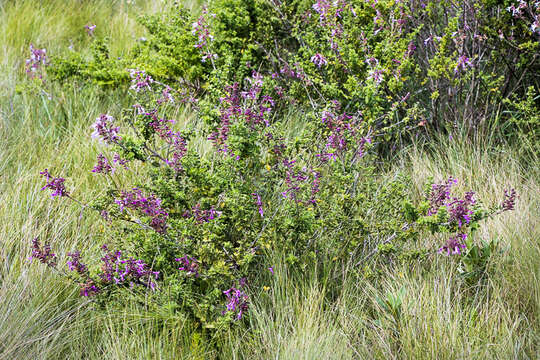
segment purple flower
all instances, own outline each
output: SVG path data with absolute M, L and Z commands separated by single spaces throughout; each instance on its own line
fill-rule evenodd
M 32 240 L 32 251 L 31 255 L 29 259 L 31 261 L 34 259 L 38 259 L 42 263 L 54 268 L 57 264 L 56 254 L 52 253 L 52 250 L 49 244 L 41 245 L 37 237 Z
M 92 25 L 88 24 L 83 28 L 85 28 L 87 33 L 89 36 L 93 36 L 94 31 L 96 27 L 96 25 L 94 24 Z
M 198 20 L 192 24 L 192 34 L 197 37 L 197 42 L 193 47 L 200 49 L 202 56 L 202 62 L 204 62 L 208 59 L 212 60 L 218 58 L 217 54 L 213 53 L 210 48 L 210 44 L 214 39 L 213 35 L 210 32 L 210 26 L 209 22 L 210 18 L 214 18 L 216 14 L 209 13 L 206 7 L 203 7 L 202 13 Z
M 199 266 L 198 262 L 195 258 L 186 256 L 185 254 L 185 256 L 181 258 L 177 258 L 174 260 L 180 262 L 182 266 L 178 268 L 180 271 L 184 271 L 189 275 L 194 275 L 195 277 L 199 277 L 199 271 L 198 273 Z
M 465 239 L 466 241 L 467 235 L 465 234 L 458 234 L 455 236 L 450 238 L 445 245 L 441 247 L 438 251 L 439 254 L 452 255 L 461 255 L 464 250 L 466 250 Z
M 91 127 L 95 130 L 92 134 L 92 138 L 97 138 L 104 142 L 108 144 L 116 143 L 121 139 L 118 135 L 119 128 L 113 126 L 114 120 L 112 116 L 105 114 L 101 114 L 97 119 L 96 117 L 96 122 Z
M 507 211 L 514 210 L 515 206 L 515 202 L 517 194 L 515 190 L 516 189 L 506 190 L 505 188 L 504 193 L 504 198 L 503 202 L 501 206 L 503 211 Z
M 431 216 L 437 213 L 438 209 L 442 206 L 446 204 L 446 203 L 450 198 L 451 187 L 457 184 L 457 180 L 452 177 L 449 177 L 446 183 L 438 184 L 433 184 L 432 187 L 429 199 L 430 203 L 430 208 L 427 214 Z
M 46 179 L 47 183 L 41 190 L 49 189 L 53 191 L 51 194 L 51 197 L 60 196 L 69 196 L 69 195 L 65 188 L 64 184 L 65 180 L 64 178 L 60 178 L 52 177 L 48 171 L 48 168 L 43 171 L 39 173 L 44 176 Z
M 473 67 L 473 65 L 471 61 L 467 56 L 463 55 L 461 56 L 460 56 L 454 70 L 454 73 L 458 73 L 459 70 L 466 71 L 467 69 L 467 67 Z
M 79 251 L 75 251 L 74 253 L 69 253 L 66 255 L 72 259 L 66 262 L 70 271 L 75 271 L 79 274 L 82 275 L 86 275 L 88 271 L 87 266 L 84 264 L 80 262 L 81 258 L 81 255 Z
M 263 210 L 261 198 L 259 194 L 257 193 L 252 193 L 252 195 L 256 200 L 256 205 L 258 206 L 258 210 L 261 217 L 264 217 L 264 212 Z
M 248 297 L 246 293 L 234 287 L 233 287 L 223 292 L 227 297 L 228 301 L 226 305 L 226 309 L 221 313 L 224 314 L 230 312 L 236 313 L 236 321 L 242 318 L 243 314 L 247 311 L 249 306 Z
M 273 267 L 269 267 L 268 269 L 272 275 L 274 275 L 274 271 Z
M 81 287 L 80 292 L 80 296 L 84 296 L 86 297 L 93 296 L 99 293 L 101 291 L 100 290 L 91 279 L 88 279 L 86 283 L 84 283 L 80 284 Z
M 97 173 L 108 174 L 114 171 L 108 160 L 104 155 L 100 153 L 97 158 L 97 163 L 94 167 L 92 171 L 92 172 Z
M 46 49 L 39 49 L 34 47 L 33 44 L 30 44 L 30 54 L 31 52 L 30 58 L 26 60 L 26 73 L 32 78 L 37 76 L 41 79 L 43 74 L 37 74 L 42 68 L 42 66 L 46 66 L 49 64 L 47 55 L 46 54 Z
M 452 202 L 446 204 L 450 216 L 448 221 L 457 223 L 460 229 L 464 223 L 469 224 L 474 211 L 470 210 L 470 206 L 474 205 L 476 202 L 474 198 L 474 192 L 470 191 L 465 193 L 464 199 L 460 199 L 454 198 Z
M 157 233 L 164 233 L 166 230 L 166 221 L 168 217 L 168 213 L 163 209 L 161 207 L 161 199 L 160 199 L 153 195 L 145 196 L 142 194 L 141 190 L 137 188 L 133 188 L 131 192 L 122 191 L 120 198 L 114 201 L 120 206 L 120 211 L 122 211 L 126 208 L 142 212 L 143 214 L 152 218 L 149 224 Z
M 137 92 L 152 90 L 150 85 L 154 83 L 154 81 L 151 76 L 146 74 L 145 70 L 129 69 L 130 75 L 132 80 L 130 89 L 134 90 Z
M 105 254 L 101 259 L 102 261 L 102 272 L 98 274 L 102 281 L 109 284 L 124 285 L 129 284 L 132 286 L 138 283 L 154 290 L 156 286 L 155 280 L 159 277 L 159 272 L 152 271 L 142 260 L 131 258 L 131 257 L 126 260 L 122 260 L 122 252 L 109 250 L 108 245 L 103 245 L 102 248 Z
M 317 66 L 320 68 L 328 63 L 326 59 L 322 54 L 318 53 L 315 54 L 315 55 L 311 57 L 311 61 Z
M 113 162 L 114 164 L 118 164 L 122 166 L 123 167 L 127 170 L 128 168 L 126 164 L 128 163 L 128 160 L 124 159 L 121 158 L 119 154 L 115 153 L 113 157 Z
M 384 69 L 376 69 L 369 72 L 368 77 L 368 78 L 372 79 L 378 86 L 384 79 L 384 77 L 383 75 L 385 71 Z
M 216 211 L 213 206 L 208 210 L 201 210 L 200 207 L 201 206 L 198 202 L 191 210 L 186 210 L 183 215 L 184 218 L 194 218 L 197 224 L 202 224 L 221 216 L 222 212 L 220 211 Z

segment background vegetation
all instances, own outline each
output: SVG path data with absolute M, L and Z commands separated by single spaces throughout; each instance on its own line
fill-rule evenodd
M 487 283 L 477 288 L 466 286 L 459 280 L 455 262 L 443 256 L 430 255 L 420 266 L 404 265 L 392 268 L 382 267 L 377 277 L 358 276 L 364 269 L 343 268 L 341 272 L 342 291 L 335 292 L 334 280 L 323 275 L 326 269 L 314 268 L 307 276 L 285 262 L 286 254 L 277 251 L 271 255 L 275 275 L 260 277 L 260 294 L 251 298 L 250 314 L 242 324 L 217 334 L 202 331 L 179 316 L 133 303 L 111 305 L 99 312 L 79 297 L 78 289 L 46 267 L 28 264 L 30 240 L 39 235 L 64 253 L 75 249 L 84 250 L 95 248 L 97 239 L 113 235 L 95 213 L 81 211 L 77 205 L 53 201 L 40 190 L 43 185 L 38 173 L 46 166 L 58 169 L 75 181 L 70 182 L 72 192 L 90 197 L 100 194 L 99 180 L 90 172 L 99 150 L 90 137 L 90 126 L 103 110 L 118 111 L 128 105 L 125 88 L 108 89 L 90 81 L 72 81 L 68 86 L 51 83 L 52 89 L 36 89 L 27 82 L 24 66 L 30 42 L 50 53 L 61 53 L 70 45 L 85 52 L 90 42 L 83 25 L 96 23 L 96 32 L 109 36 L 112 56 L 127 57 L 137 40 L 148 34 L 134 20 L 137 15 L 164 11 L 167 5 L 157 1 L 40 1 L 15 0 L 0 3 L 0 246 L 0 359 L 108 358 L 112 359 L 169 358 L 278 358 L 288 359 L 341 358 L 533 359 L 539 356 L 540 310 L 539 173 L 535 151 L 523 152 L 523 141 L 502 141 L 495 127 L 477 137 L 455 132 L 451 138 L 443 131 L 426 141 L 412 141 L 396 155 L 390 155 L 381 170 L 385 179 L 393 179 L 399 174 L 409 175 L 414 182 L 409 194 L 419 202 L 429 178 L 444 179 L 450 174 L 461 180 L 460 184 L 477 191 L 478 197 L 486 203 L 498 203 L 504 189 L 514 186 L 519 194 L 516 210 L 483 223 L 476 237 L 486 240 L 498 239 L 501 251 L 489 265 Z M 427 248 L 439 248 L 441 236 L 422 233 L 418 241 Z M 525 117 L 528 112 L 516 109 L 515 113 Z

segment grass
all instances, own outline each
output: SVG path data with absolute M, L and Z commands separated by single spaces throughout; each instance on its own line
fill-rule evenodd
M 0 2 L 0 153 L 0 359 L 64 359 L 68 358 L 109 359 L 205 359 L 209 358 L 254 359 L 399 359 L 534 359 L 539 357 L 540 311 L 540 195 L 539 170 L 534 161 L 524 165 L 513 146 L 495 146 L 489 141 L 470 143 L 463 140 L 438 139 L 432 147 L 412 146 L 393 162 L 387 174 L 406 173 L 413 179 L 412 193 L 418 198 L 427 178 L 444 179 L 450 174 L 460 179 L 463 189 L 474 189 L 486 204 L 498 203 L 505 188 L 513 185 L 520 195 L 516 210 L 484 223 L 478 234 L 479 239 L 500 239 L 503 251 L 490 266 L 490 276 L 483 288 L 467 289 L 457 277 L 454 261 L 445 257 L 432 256 L 419 266 L 398 268 L 383 274 L 384 282 L 375 282 L 355 271 L 344 271 L 343 288 L 336 294 L 315 270 L 310 278 L 302 278 L 280 260 L 280 254 L 275 255 L 275 276 L 267 278 L 268 289 L 253 297 L 247 327 L 239 327 L 210 339 L 205 333 L 193 328 L 182 319 L 129 303 L 98 313 L 81 300 L 75 287 L 45 267 L 27 263 L 30 240 L 38 235 L 63 253 L 68 250 L 97 248 L 103 231 L 102 222 L 92 213 L 81 213 L 77 206 L 58 199 L 52 200 L 40 190 L 39 171 L 46 167 L 65 176 L 75 192 L 90 197 L 99 191 L 98 183 L 88 169 L 92 168 L 97 150 L 89 135 L 91 122 L 105 109 L 120 109 L 126 96 L 120 91 L 110 94 L 86 84 L 51 89 L 52 99 L 41 93 L 16 93 L 16 88 L 24 79 L 23 63 L 30 42 L 51 52 L 73 45 L 82 48 L 89 43 L 81 27 L 90 22 L 98 24 L 97 30 L 111 35 L 113 52 L 121 54 L 143 33 L 134 20 L 136 13 L 156 11 L 163 5 L 158 1 L 139 2 L 135 7 L 124 1 L 40 1 L 15 0 Z M 389 312 L 379 301 L 398 294 L 405 288 L 399 315 Z M 419 240 L 428 248 L 436 248 L 441 240 L 427 234 Z

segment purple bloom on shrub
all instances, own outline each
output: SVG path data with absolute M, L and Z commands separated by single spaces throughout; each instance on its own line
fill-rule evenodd
M 128 163 L 128 160 L 124 159 L 121 158 L 119 154 L 115 153 L 113 157 L 113 162 L 114 164 L 118 164 L 122 166 L 123 167 L 127 170 L 128 168 L 126 164 Z
M 230 312 L 236 313 L 236 321 L 242 318 L 243 314 L 247 311 L 249 306 L 248 297 L 246 293 L 234 287 L 233 287 L 223 292 L 227 297 L 228 301 L 226 305 L 226 310 L 221 313 L 224 314 Z
M 198 273 L 199 266 L 198 262 L 195 258 L 186 256 L 185 254 L 185 256 L 181 258 L 177 258 L 174 260 L 180 262 L 182 266 L 178 268 L 180 271 L 184 271 L 189 275 L 194 275 L 195 277 L 199 277 L 199 271 Z
M 264 213 L 262 205 L 262 201 L 260 195 L 257 193 L 252 193 L 252 195 L 256 200 L 256 205 L 258 206 L 258 210 L 261 217 L 264 217 Z
M 274 271 L 273 267 L 269 267 L 268 269 L 272 275 L 274 275 Z
M 114 200 L 119 206 L 121 212 L 126 208 L 139 211 L 147 216 L 152 217 L 152 219 L 149 225 L 158 233 L 164 233 L 166 229 L 166 221 L 168 217 L 168 213 L 163 209 L 161 207 L 161 199 L 160 199 L 153 195 L 145 196 L 142 194 L 141 190 L 137 188 L 133 188 L 132 192 L 121 191 L 121 198 Z
M 88 24 L 83 28 L 85 28 L 87 33 L 89 36 L 93 36 L 94 31 L 96 27 L 96 25 L 94 24 L 92 25 Z
M 97 173 L 107 174 L 112 172 L 114 170 L 113 169 L 108 160 L 104 155 L 100 153 L 97 158 L 97 163 L 94 167 L 92 171 L 92 172 Z
M 102 262 L 102 271 L 99 275 L 103 282 L 111 284 L 121 285 L 130 284 L 132 287 L 136 282 L 154 290 L 156 286 L 155 280 L 159 277 L 159 272 L 152 271 L 142 260 L 131 258 L 123 260 L 121 251 L 111 251 L 106 244 L 101 247 L 106 254 L 101 258 Z
M 74 253 L 69 253 L 66 255 L 72 259 L 66 262 L 70 271 L 75 271 L 79 274 L 82 275 L 86 274 L 88 270 L 86 265 L 80 262 L 81 258 L 81 255 L 79 251 L 75 251 Z
M 315 54 L 315 55 L 311 57 L 311 61 L 317 66 L 320 68 L 328 63 L 326 59 L 322 54 L 318 53 Z
M 465 193 L 464 199 L 460 199 L 454 198 L 454 200 L 446 205 L 450 216 L 449 221 L 452 222 L 457 222 L 459 228 L 463 227 L 463 223 L 469 224 L 472 216 L 473 212 L 470 208 L 470 206 L 474 205 L 476 202 L 474 198 L 474 192 L 470 191 Z
M 460 255 L 466 250 L 466 246 L 465 241 L 468 235 L 464 234 L 459 234 L 450 238 L 445 245 L 441 247 L 438 251 L 439 254 L 452 255 Z
M 372 79 L 377 85 L 381 83 L 383 81 L 384 77 L 383 75 L 385 71 L 384 69 L 377 69 L 370 71 L 368 75 L 368 78 Z
M 504 193 L 504 199 L 502 205 L 502 209 L 503 211 L 507 211 L 514 210 L 515 206 L 515 202 L 517 194 L 515 190 L 516 189 L 506 190 L 505 188 Z
M 316 154 L 316 157 L 321 158 L 319 159 L 323 162 L 326 162 L 330 160 L 334 160 L 334 162 L 337 158 L 337 155 L 334 153 L 319 153 L 321 154 Z
M 221 216 L 222 212 L 220 211 L 216 211 L 213 206 L 208 210 L 200 210 L 201 205 L 198 203 L 189 211 L 185 211 L 183 215 L 186 218 L 190 218 L 188 217 L 194 218 L 198 225 L 209 221 Z
M 148 76 L 144 70 L 131 69 L 129 70 L 132 80 L 130 89 L 134 90 L 137 92 L 152 90 L 150 85 L 154 83 L 153 79 L 149 74 Z
M 218 57 L 217 54 L 213 53 L 210 49 L 210 43 L 215 39 L 210 32 L 210 26 L 209 22 L 210 18 L 215 17 L 215 14 L 209 13 L 206 7 L 203 7 L 202 13 L 198 20 L 192 24 L 192 34 L 197 37 L 198 42 L 193 46 L 200 50 L 203 56 L 202 58 L 202 62 L 206 62 L 207 59 L 214 59 Z
M 49 173 L 47 168 L 43 171 L 39 173 L 44 176 L 46 179 L 47 183 L 41 190 L 49 189 L 53 191 L 51 194 L 51 197 L 60 196 L 69 196 L 69 195 L 65 188 L 64 184 L 65 180 L 64 178 L 60 178 L 52 177 L 50 173 Z
M 86 283 L 80 284 L 81 287 L 80 292 L 80 296 L 89 297 L 89 296 L 93 296 L 99 293 L 101 291 L 100 290 L 90 278 Z
M 446 204 L 446 203 L 450 198 L 451 187 L 457 184 L 457 180 L 450 176 L 446 183 L 438 184 L 433 184 L 432 187 L 429 199 L 430 203 L 430 208 L 427 214 L 431 216 L 437 213 L 438 209 L 442 206 Z
M 56 267 L 57 261 L 56 254 L 51 252 L 53 251 L 48 243 L 42 246 L 37 237 L 32 240 L 32 252 L 29 260 L 38 259 L 42 263 L 47 265 L 51 267 Z
M 118 135 L 119 128 L 113 126 L 114 120 L 112 116 L 105 114 L 101 114 L 97 119 L 96 117 L 96 122 L 91 127 L 95 130 L 92 134 L 92 138 L 97 138 L 104 142 L 108 144 L 116 143 L 121 139 Z
M 46 49 L 39 49 L 34 47 L 33 44 L 30 44 L 30 54 L 31 52 L 30 58 L 26 60 L 26 72 L 29 76 L 33 78 L 33 77 L 38 76 L 41 80 L 42 75 L 37 73 L 42 69 L 42 66 L 48 65 L 48 58 L 46 54 Z
M 460 56 L 454 70 L 454 73 L 456 73 L 461 69 L 462 71 L 466 71 L 467 69 L 467 67 L 473 67 L 473 65 L 471 61 L 467 56 L 463 55 L 461 56 Z

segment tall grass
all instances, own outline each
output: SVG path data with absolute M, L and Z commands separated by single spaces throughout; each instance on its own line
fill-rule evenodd
M 109 359 L 200 359 L 223 358 L 248 359 L 399 359 L 533 359 L 539 357 L 540 311 L 540 197 L 539 168 L 533 164 L 522 164 L 512 146 L 494 147 L 491 141 L 469 143 L 460 139 L 440 139 L 428 148 L 413 145 L 392 164 L 387 176 L 400 172 L 410 175 L 414 183 L 410 190 L 418 200 L 430 175 L 439 180 L 451 175 L 460 179 L 462 188 L 477 190 L 478 197 L 488 204 L 499 202 L 504 189 L 513 185 L 520 195 L 516 210 L 486 222 L 477 234 L 478 239 L 500 239 L 502 251 L 491 265 L 487 284 L 475 289 L 465 287 L 457 275 L 455 262 L 446 257 L 431 256 L 418 266 L 396 268 L 383 274 L 384 281 L 374 281 L 361 270 L 351 267 L 343 270 L 343 286 L 338 292 L 321 269 L 314 269 L 306 279 L 284 264 L 279 253 L 274 256 L 275 276 L 269 276 L 260 285 L 266 287 L 253 297 L 247 325 L 211 337 L 204 330 L 192 328 L 181 316 L 164 313 L 147 306 L 128 302 L 99 312 L 79 297 L 76 288 L 45 267 L 28 264 L 29 243 L 37 235 L 63 253 L 73 249 L 95 249 L 106 235 L 99 217 L 61 199 L 52 199 L 40 191 L 39 171 L 46 167 L 66 177 L 70 188 L 89 199 L 100 191 L 97 181 L 88 170 L 92 168 L 97 150 L 88 137 L 90 123 L 105 109 L 115 111 L 125 104 L 125 95 L 121 90 L 111 94 L 87 84 L 78 84 L 64 88 L 51 87 L 51 95 L 18 93 L 14 90 L 24 78 L 23 63 L 30 42 L 51 52 L 73 45 L 80 48 L 89 45 L 82 26 L 95 22 L 98 31 L 111 36 L 113 50 L 117 55 L 129 50 L 135 39 L 145 34 L 133 19 L 138 13 L 158 11 L 163 4 L 159 1 L 139 1 L 135 6 L 123 1 L 43 1 L 13 0 L 0 3 L 0 359 L 64 359 L 68 358 Z M 390 313 L 376 300 L 397 294 L 405 290 L 398 318 Z M 424 233 L 418 246 L 437 248 L 441 240 Z

